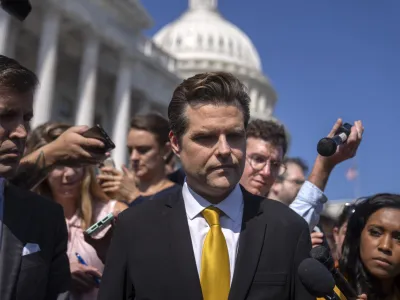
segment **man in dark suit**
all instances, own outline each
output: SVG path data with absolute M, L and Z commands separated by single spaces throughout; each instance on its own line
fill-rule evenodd
M 187 178 L 182 189 L 154 199 L 134 208 L 129 209 L 120 216 L 108 254 L 99 295 L 99 300 L 124 299 L 199 299 L 210 300 L 277 299 L 281 300 L 290 299 L 303 300 L 314 299 L 303 287 L 297 276 L 297 268 L 301 261 L 309 256 L 311 246 L 309 229 L 305 221 L 286 206 L 281 203 L 250 194 L 238 184 L 242 174 L 246 158 L 246 127 L 250 118 L 249 107 L 249 98 L 241 82 L 230 74 L 220 72 L 200 74 L 186 80 L 175 90 L 168 111 L 171 128 L 170 139 L 173 150 L 180 159 Z
M 7 181 L 15 174 L 24 151 L 28 125 L 33 113 L 33 97 L 37 82 L 35 74 L 22 66 L 14 60 L 0 55 L 0 244 L 0 300 L 45 299 L 51 300 L 63 297 L 67 294 L 70 282 L 70 272 L 68 259 L 66 255 L 68 236 L 62 207 L 31 192 L 15 187 Z

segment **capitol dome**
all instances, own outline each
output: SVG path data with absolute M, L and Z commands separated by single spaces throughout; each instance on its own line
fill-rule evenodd
M 176 21 L 168 25 L 158 32 L 154 38 L 155 42 L 167 49 L 181 59 L 213 60 L 219 62 L 224 62 L 230 64 L 235 64 L 261 71 L 261 64 L 259 56 L 254 46 L 246 34 L 233 24 L 222 18 L 217 9 L 215 0 L 207 0 L 205 1 L 190 1 L 189 10 L 185 13 Z
M 167 25 L 154 35 L 154 42 L 161 48 L 176 58 L 179 73 L 182 78 L 186 78 L 198 73 L 209 71 L 223 71 L 230 72 L 242 80 L 248 88 L 251 99 L 251 116 L 268 120 L 271 116 L 276 103 L 276 95 L 266 76 L 262 72 L 262 65 L 258 52 L 247 35 L 236 26 L 222 17 L 217 8 L 217 0 L 189 0 L 189 9 L 185 12 L 175 21 Z

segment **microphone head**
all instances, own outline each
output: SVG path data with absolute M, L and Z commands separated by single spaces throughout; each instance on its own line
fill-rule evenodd
M 310 252 L 311 257 L 318 261 L 322 264 L 329 270 L 331 270 L 335 268 L 335 264 L 332 256 L 330 252 L 326 247 L 322 246 L 318 246 L 313 248 L 312 249 Z
M 329 138 L 323 138 L 318 142 L 317 149 L 318 153 L 322 156 L 328 157 L 326 156 L 331 156 L 336 153 L 337 148 L 337 144 L 336 143 L 333 139 Z
M 335 282 L 333 277 L 324 265 L 312 258 L 307 258 L 301 262 L 298 268 L 298 275 L 302 283 L 307 290 L 312 296 L 317 297 L 324 297 L 332 294 L 335 286 Z

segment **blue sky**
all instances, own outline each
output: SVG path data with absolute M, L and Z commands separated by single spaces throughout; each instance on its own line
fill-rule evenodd
M 258 50 L 263 63 L 263 71 L 270 79 L 278 94 L 278 101 L 275 114 L 288 128 L 292 136 L 290 155 L 303 157 L 311 167 L 316 155 L 316 147 L 318 140 L 327 134 L 338 117 L 349 123 L 359 119 L 363 121 L 365 129 L 364 138 L 357 155 L 357 162 L 359 173 L 359 191 L 362 196 L 380 192 L 400 192 L 400 154 L 400 143 L 400 0 L 251 0 L 246 1 L 232 0 L 219 0 L 219 9 L 224 17 L 242 29 L 251 39 Z M 188 6 L 188 0 L 141 0 L 154 20 L 154 27 L 145 34 L 151 36 L 166 24 L 177 18 Z M 330 200 L 354 197 L 355 184 L 346 180 L 345 173 L 353 163 L 349 160 L 337 167 L 331 176 L 326 192 Z

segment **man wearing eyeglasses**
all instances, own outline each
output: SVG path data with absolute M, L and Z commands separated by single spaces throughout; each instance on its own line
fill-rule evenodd
M 276 180 L 286 175 L 287 167 L 283 161 L 287 151 L 288 144 L 284 126 L 272 121 L 266 121 L 257 119 L 250 122 L 246 131 L 247 138 L 246 157 L 246 164 L 240 182 L 248 191 L 254 194 L 269 197 L 271 189 Z M 346 143 L 340 146 L 335 154 L 330 157 L 323 157 L 318 155 L 315 162 L 311 173 L 307 181 L 302 184 L 294 200 L 290 205 L 292 209 L 306 220 L 309 225 L 311 232 L 318 223 L 320 215 L 323 209 L 323 204 L 327 202 L 327 197 L 323 193 L 330 175 L 336 165 L 350 158 L 354 157 L 360 143 L 364 129 L 362 125 L 361 121 L 356 121 L 353 126 L 349 137 Z M 332 129 L 328 136 L 332 137 L 342 124 L 342 120 L 338 119 Z
M 285 171 L 285 166 L 283 163 L 283 159 L 286 153 L 288 145 L 284 126 L 272 121 L 266 121 L 257 119 L 250 122 L 246 131 L 247 140 L 246 151 L 246 162 L 243 174 L 241 178 L 240 183 L 250 192 L 256 195 L 267 196 L 271 187 L 279 175 L 283 175 Z

